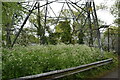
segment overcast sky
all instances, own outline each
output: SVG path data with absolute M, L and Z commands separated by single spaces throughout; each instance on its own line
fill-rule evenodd
M 110 12 L 109 10 L 99 10 L 97 11 L 97 15 L 99 19 L 100 19 L 106 23 L 103 23 L 109 25 L 109 24 L 112 24 L 114 20 L 114 18 L 113 15 Z M 95 5 L 105 4 L 109 8 L 114 4 L 114 0 L 94 0 L 95 3 Z M 59 13 L 63 5 L 63 3 L 53 3 L 49 5 L 52 7 L 55 13 L 56 13 L 57 17 L 59 14 L 58 13 Z M 50 11 L 50 9 L 49 9 L 49 13 L 52 17 L 54 15 L 52 11 Z M 46 3 L 45 1 L 42 1 L 40 4 L 40 5 L 42 5 Z M 64 9 L 67 9 L 68 7 L 67 4 L 66 5 L 64 5 Z M 71 0 L 71 1 L 79 1 L 79 0 Z M 85 0 L 81 0 L 81 2 L 80 3 L 82 3 L 82 1 L 85 1 Z M 64 1 L 64 0 L 60 0 L 60 1 Z M 50 0 L 49 0 L 50 1 Z M 52 1 L 53 1 L 53 0 Z M 50 7 L 49 7 L 50 8 Z M 41 8 L 42 9 L 42 8 Z M 27 24 L 28 24 L 28 23 Z

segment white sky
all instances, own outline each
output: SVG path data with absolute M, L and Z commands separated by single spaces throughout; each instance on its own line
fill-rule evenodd
M 98 18 L 105 22 L 107 25 L 112 24 L 115 18 L 114 17 L 110 12 L 109 10 L 98 10 L 97 13 Z M 94 0 L 96 5 L 98 5 L 102 3 L 104 4 L 109 8 L 114 4 L 115 0 Z

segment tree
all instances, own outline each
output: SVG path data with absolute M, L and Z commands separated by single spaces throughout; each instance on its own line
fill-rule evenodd
M 57 33 L 51 33 L 48 38 L 47 41 L 48 39 L 48 44 L 51 44 L 56 45 L 59 41 L 58 40 L 59 36 L 58 38 L 59 34 Z
M 71 32 L 70 21 L 66 20 L 64 21 L 60 21 L 59 23 L 55 28 L 55 33 L 59 34 L 58 39 L 59 37 L 60 41 L 66 44 L 72 43 L 71 42 L 71 37 L 72 39 Z
M 45 34 L 44 31 L 45 31 L 43 27 L 43 21 L 42 21 L 44 14 L 43 16 L 42 12 L 39 12 L 39 13 L 36 11 L 32 12 L 35 13 L 31 15 L 29 20 L 34 26 L 37 30 L 37 36 L 39 37 L 40 45 L 41 43 L 41 39 L 42 37 L 41 36 Z M 39 21 L 40 21 L 40 22 L 39 23 Z
M 23 16 L 22 13 L 23 15 L 23 10 L 22 5 L 18 5 L 18 3 L 16 2 L 2 2 L 2 23 L 3 29 L 2 33 L 3 31 L 2 38 L 3 36 L 3 41 L 6 41 L 6 46 L 9 47 L 11 46 L 11 41 L 12 43 L 11 38 L 11 34 L 13 34 L 12 31 L 14 31 L 15 26 L 19 25 L 18 24 L 18 21 L 19 23 L 22 18 L 23 20 Z
M 52 32 L 50 28 L 51 25 L 55 24 L 55 20 L 53 19 L 47 19 L 46 23 L 46 27 L 45 24 L 45 18 L 44 20 L 45 15 L 43 11 L 41 10 L 37 11 L 36 9 L 33 13 L 35 13 L 31 15 L 29 20 L 34 26 L 37 30 L 37 35 L 39 39 L 41 45 L 42 44 L 47 44 L 47 39 L 49 38 L 45 36 L 45 33 L 49 33 L 47 34 L 52 35 Z
M 120 27 L 120 1 L 118 0 L 116 0 L 114 5 L 112 6 L 110 10 L 111 10 L 111 12 L 114 16 L 116 18 L 114 22 L 117 26 L 118 24 L 118 35 L 117 33 L 118 36 L 118 40 L 117 38 L 118 42 L 118 48 L 117 53 L 120 54 L 120 33 L 119 35 Z
M 83 37 L 85 36 L 83 32 L 82 33 L 82 29 L 80 33 L 79 31 L 78 38 L 79 39 L 78 42 L 80 44 L 84 44 Z
M 119 27 L 111 26 L 111 27 L 107 29 L 104 33 L 105 40 L 107 37 L 107 41 L 109 37 L 110 42 L 106 44 L 109 44 L 109 48 L 113 50 L 116 50 L 116 45 L 118 44 L 117 40 L 118 28 Z M 103 45 L 105 45 L 104 43 Z M 108 31 L 109 31 L 109 32 L 108 33 Z M 107 46 L 107 48 L 108 48 L 108 47 Z
M 61 17 L 66 17 L 66 19 L 67 21 L 69 17 L 70 19 L 68 20 L 70 20 L 71 34 L 72 38 L 71 39 L 71 43 L 74 44 L 78 43 L 81 44 L 85 43 L 83 41 L 82 43 L 84 36 L 80 36 L 80 35 L 84 35 L 84 31 L 82 32 L 80 31 L 84 29 L 83 25 L 84 25 L 85 22 L 86 24 L 85 20 L 85 16 L 86 18 L 85 14 L 83 14 L 81 10 L 78 9 L 77 8 L 78 12 L 73 10 L 65 9 L 63 11 L 62 9 Z M 80 11 L 81 11 L 81 12 L 80 13 Z M 72 20 L 72 18 L 73 18 L 73 19 Z
M 35 34 L 36 32 L 37 31 L 33 28 L 32 28 L 26 27 L 28 28 L 23 28 L 23 29 L 17 41 L 15 42 L 18 44 L 26 46 L 30 44 L 39 43 L 39 39 L 36 37 L 35 36 L 34 32 Z

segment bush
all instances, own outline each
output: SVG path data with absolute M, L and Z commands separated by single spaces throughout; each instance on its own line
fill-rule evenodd
M 17 46 L 12 49 L 8 49 L 4 48 L 3 50 L 2 59 L 2 78 L 6 80 L 7 79 L 9 79 L 21 77 L 31 75 L 38 74 L 42 73 L 56 70 L 65 69 L 67 68 L 79 66 L 85 64 L 91 63 L 97 61 L 102 60 L 99 50 L 94 48 L 91 48 L 85 45 L 46 45 L 48 46 L 40 45 L 42 46 L 37 45 L 36 46 L 20 47 Z M 104 59 L 106 58 L 113 57 L 116 61 L 116 57 L 111 52 L 108 57 L 108 53 L 105 53 L 105 55 Z M 84 74 L 83 76 L 85 77 Z M 82 75 L 81 76 L 82 78 Z

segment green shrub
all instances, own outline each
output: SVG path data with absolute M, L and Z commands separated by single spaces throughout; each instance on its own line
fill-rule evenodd
M 91 63 L 97 61 L 102 60 L 100 53 L 98 49 L 91 48 L 85 45 L 46 45 L 48 46 L 40 45 L 42 46 L 37 45 L 35 46 L 22 47 L 17 46 L 12 49 L 8 49 L 4 48 L 3 50 L 2 59 L 2 78 L 6 80 L 7 79 L 9 79 L 21 77 L 35 74 L 39 74 L 42 73 L 56 70 L 65 69 L 67 68 L 79 66 L 85 64 Z M 111 53 L 109 53 L 109 54 L 105 52 L 105 56 L 104 59 L 111 57 L 113 57 L 115 60 L 116 63 L 116 55 L 114 55 Z M 83 73 L 82 75 L 77 78 L 82 78 L 86 77 L 83 75 L 86 73 Z M 76 77 L 78 76 L 76 75 L 75 75 Z

